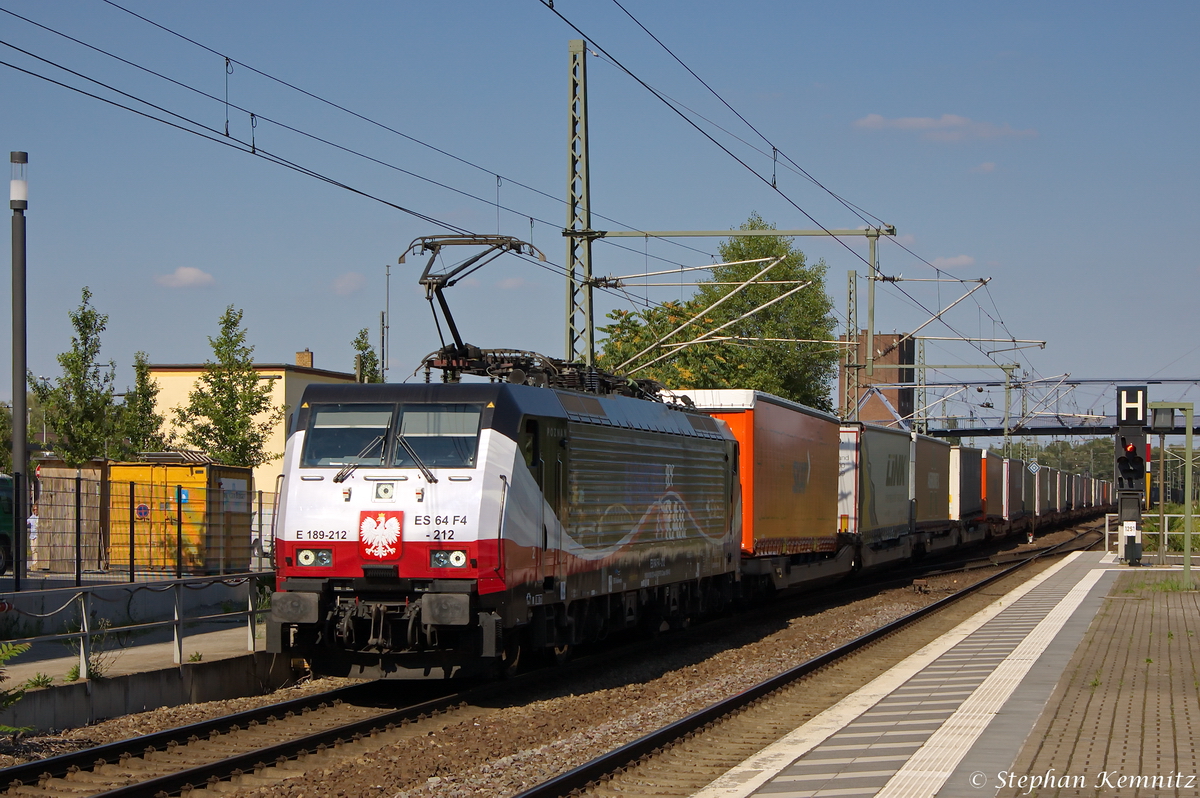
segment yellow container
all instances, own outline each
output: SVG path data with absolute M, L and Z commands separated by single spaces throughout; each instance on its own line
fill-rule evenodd
M 253 469 L 205 462 L 155 463 L 110 463 L 109 561 L 112 567 L 129 567 L 132 540 L 133 568 L 138 571 L 149 570 L 174 571 L 181 553 L 184 574 L 216 574 L 249 570 L 252 537 L 251 524 L 253 485 Z

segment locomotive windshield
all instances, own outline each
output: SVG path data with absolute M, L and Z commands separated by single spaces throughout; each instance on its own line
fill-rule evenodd
M 468 404 L 422 404 L 400 406 L 399 432 L 424 464 L 430 467 L 457 468 L 474 468 L 476 463 L 476 455 L 482 411 L 481 406 Z M 400 467 L 418 467 L 404 447 L 396 446 L 392 465 Z
M 382 465 L 389 431 L 395 407 L 387 405 L 339 404 L 314 406 L 306 438 L 302 466 Z
M 384 404 L 331 404 L 313 406 L 305 442 L 302 463 L 304 467 L 346 466 L 418 468 L 422 465 L 432 468 L 475 468 L 482 408 L 474 404 L 413 404 L 396 406 Z M 421 462 L 417 464 L 403 445 L 393 445 L 396 430 Z

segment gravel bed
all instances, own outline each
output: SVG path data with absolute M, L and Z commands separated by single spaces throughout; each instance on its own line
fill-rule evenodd
M 800 615 L 786 622 L 772 621 L 750 624 L 720 639 L 686 645 L 610 670 L 599 676 L 572 681 L 570 693 L 514 698 L 500 713 L 467 720 L 389 748 L 304 774 L 276 786 L 238 792 L 256 798 L 331 796 L 391 796 L 395 798 L 503 798 L 519 792 L 774 675 L 990 575 L 994 569 L 981 569 L 965 574 L 930 577 L 927 594 L 905 588 L 891 589 L 852 603 Z
M 499 798 L 514 794 L 750 686 L 991 575 L 995 569 L 985 568 L 969 572 L 929 577 L 927 593 L 904 588 L 886 590 L 843 606 L 827 607 L 799 610 L 793 619 L 750 623 L 717 639 L 663 646 L 662 650 L 636 662 L 608 669 L 601 675 L 572 681 L 567 692 L 560 686 L 514 696 L 498 714 L 485 713 L 418 738 L 293 778 L 283 784 L 241 792 L 257 798 L 335 796 L 393 796 L 397 798 Z M 139 736 L 344 686 L 355 680 L 326 678 L 313 680 L 266 695 L 164 708 L 48 735 L 0 742 L 0 767 Z M 1062 530 L 1037 538 L 1038 547 L 1072 538 L 1072 531 Z M 1005 546 L 1007 552 L 1028 549 L 1027 543 Z
M 0 738 L 0 769 L 14 765 L 171 729 L 322 692 L 327 692 L 360 681 L 341 678 L 323 678 L 310 680 L 263 695 L 162 708 L 103 721 L 95 724 L 54 733 L 20 738 L 14 742 L 10 737 Z

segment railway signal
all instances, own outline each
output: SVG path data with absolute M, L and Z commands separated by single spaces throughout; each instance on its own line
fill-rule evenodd
M 1117 485 L 1119 490 L 1136 490 L 1141 491 L 1145 472 L 1145 461 L 1141 454 L 1145 444 L 1145 434 L 1131 429 L 1127 430 L 1123 429 L 1118 437 L 1116 468 Z
M 1142 453 L 1146 447 L 1147 399 L 1147 386 L 1118 386 L 1117 391 L 1117 421 L 1115 475 L 1118 511 L 1125 560 L 1130 565 L 1140 565 L 1142 548 L 1141 523 L 1145 485 L 1145 459 Z

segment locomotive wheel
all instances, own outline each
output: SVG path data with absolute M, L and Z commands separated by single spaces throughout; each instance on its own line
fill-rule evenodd
M 511 678 L 517 675 L 520 669 L 522 656 L 524 648 L 522 632 L 514 631 L 505 641 L 498 663 L 498 670 L 501 678 Z
M 570 643 L 563 643 L 553 647 L 552 652 L 553 661 L 555 665 L 563 665 L 570 661 L 574 652 L 574 646 Z

